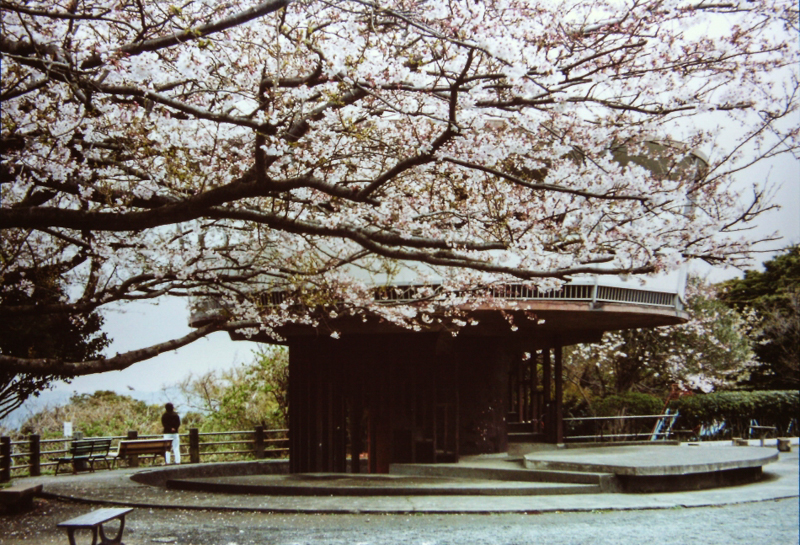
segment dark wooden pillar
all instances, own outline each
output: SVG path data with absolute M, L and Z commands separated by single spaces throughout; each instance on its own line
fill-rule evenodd
M 190 463 L 200 463 L 200 451 L 199 428 L 189 428 L 189 453 Z
M 362 431 L 361 426 L 361 421 L 363 413 L 363 403 L 360 391 L 355 391 L 349 406 L 350 434 L 350 461 L 352 473 L 360 473 L 360 455 L 363 448 L 361 440 Z
M 346 362 L 347 352 L 340 347 L 331 344 L 332 340 L 311 338 L 297 340 L 290 345 L 289 395 L 290 445 L 290 473 L 315 472 L 346 472 L 346 420 L 344 383 L 342 368 Z
M 326 378 L 327 362 L 315 361 L 308 361 L 310 368 L 310 377 L 312 384 L 312 392 L 311 396 L 312 406 L 312 417 L 314 421 L 314 432 L 312 440 L 311 449 L 314 454 L 310 469 L 309 470 L 315 472 L 321 472 L 325 470 L 323 460 L 324 454 L 323 449 L 327 439 L 325 421 L 327 405 L 327 397 Z M 319 356 L 318 352 L 315 356 Z
M 40 440 L 40 436 L 37 434 L 32 434 L 29 438 L 29 476 L 41 476 Z
M 265 434 L 263 426 L 255 426 L 254 431 L 254 455 L 256 459 L 263 459 L 265 456 Z
M 555 442 L 559 444 L 564 442 L 563 425 L 563 348 L 559 343 L 554 349 L 555 362 L 554 371 L 555 386 L 553 407 Z
M 555 438 L 553 432 L 554 427 L 553 414 L 553 409 L 551 401 L 551 391 L 552 383 L 551 379 L 552 373 L 552 362 L 549 348 L 542 350 L 542 364 L 543 372 L 542 385 L 543 389 L 542 394 L 542 401 L 544 412 L 543 418 L 544 422 L 544 432 L 547 442 L 554 442 Z
M 540 361 L 542 356 L 540 351 L 533 351 L 530 356 L 531 366 L 531 385 L 530 392 L 532 408 L 531 419 L 534 426 L 532 430 L 535 434 L 541 432 L 542 404 L 542 399 L 539 390 L 539 369 Z
M 10 437 L 4 436 L 0 438 L 0 482 L 7 482 L 11 481 L 12 451 L 11 441 Z
M 139 467 L 139 459 L 138 455 L 132 455 L 128 457 L 127 464 L 128 462 L 128 467 Z M 138 430 L 128 430 L 126 440 L 134 440 L 138 439 Z
M 526 390 L 525 392 L 524 379 L 525 375 L 524 370 L 525 361 L 519 361 L 517 364 L 517 404 L 518 422 L 524 422 L 527 420 L 524 408 L 525 404 Z

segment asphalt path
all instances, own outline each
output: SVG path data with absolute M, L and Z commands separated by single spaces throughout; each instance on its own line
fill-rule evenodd
M 398 544 L 439 545 L 483 544 L 492 545 L 576 544 L 601 545 L 609 544 L 710 545 L 798 544 L 798 498 L 736 504 L 714 507 L 516 514 L 469 515 L 309 515 L 207 510 L 137 509 L 128 516 L 124 539 L 126 545 L 169 543 L 177 545 L 301 545 L 321 544 L 374 545 Z M 45 545 L 66 543 L 66 534 L 55 527 L 55 523 L 86 512 L 86 505 L 50 499 L 38 499 L 34 511 L 16 516 L 0 515 L 0 543 L 7 545 Z M 79 543 L 91 541 L 87 533 Z

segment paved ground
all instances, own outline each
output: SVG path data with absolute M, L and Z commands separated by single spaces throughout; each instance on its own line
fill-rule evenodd
M 272 497 L 197 493 L 167 490 L 135 483 L 127 477 L 136 470 L 99 471 L 89 475 L 48 477 L 23 480 L 43 482 L 47 498 L 37 500 L 34 511 L 18 516 L 0 515 L 0 545 L 67 543 L 65 534 L 55 528 L 57 523 L 103 505 L 118 504 L 138 507 L 129 516 L 124 538 L 125 544 L 170 543 L 185 545 L 310 544 L 314 543 L 379 545 L 391 543 L 414 543 L 436 545 L 485 543 L 492 544 L 642 543 L 707 545 L 769 543 L 798 544 L 798 455 L 796 446 L 793 453 L 781 454 L 779 461 L 765 466 L 765 479 L 759 483 L 704 491 L 652 494 L 603 494 L 526 497 Z
M 798 500 L 792 499 L 711 507 L 616 511 L 558 512 L 535 514 L 453 515 L 325 515 L 277 514 L 238 511 L 161 509 L 136 509 L 128 518 L 124 540 L 125 545 L 148 545 L 162 543 L 181 545 L 369 545 L 407 544 L 422 545 L 641 545 L 748 545 L 763 544 L 798 545 Z M 0 515 L 0 542 L 4 545 L 67 545 L 65 533 L 56 529 L 56 523 L 86 512 L 89 506 L 53 500 L 41 500 L 36 510 L 23 516 L 13 518 Z M 80 536 L 79 545 L 91 543 L 87 536 Z

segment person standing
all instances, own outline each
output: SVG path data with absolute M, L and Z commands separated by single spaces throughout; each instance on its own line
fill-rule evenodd
M 161 421 L 163 428 L 164 439 L 172 439 L 172 453 L 175 457 L 175 463 L 180 465 L 180 440 L 178 430 L 180 426 L 181 422 L 179 415 L 174 411 L 174 407 L 172 403 L 166 403 L 165 407 L 166 411 L 161 417 Z M 171 453 L 167 450 L 166 457 L 166 463 L 171 464 Z

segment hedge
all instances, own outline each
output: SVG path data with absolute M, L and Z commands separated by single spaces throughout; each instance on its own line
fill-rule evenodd
M 699 395 L 687 396 L 671 402 L 669 407 L 672 412 L 678 410 L 680 415 L 675 424 L 675 429 L 690 429 L 697 430 L 702 426 L 710 428 L 725 424 L 717 438 L 730 437 L 749 437 L 749 427 L 753 421 L 762 426 L 776 426 L 778 436 L 798 435 L 797 415 L 800 414 L 800 391 L 730 391 Z
M 602 436 L 610 440 L 641 439 L 648 439 L 656 421 L 656 419 L 643 419 L 641 420 L 620 420 L 598 421 L 594 420 L 570 421 L 566 423 L 565 432 L 567 438 L 578 436 Z M 628 392 L 620 394 L 611 395 L 597 401 L 594 405 L 594 412 L 596 416 L 603 417 L 643 415 L 656 415 L 661 414 L 664 403 L 661 399 L 651 395 L 635 392 Z M 614 437 L 618 434 L 628 435 L 633 434 L 642 434 L 637 437 Z
M 646 415 L 654 415 L 661 414 L 663 408 L 664 402 L 657 397 L 647 394 L 635 392 L 626 392 L 626 393 L 608 396 L 595 403 L 595 411 L 597 416 Z

